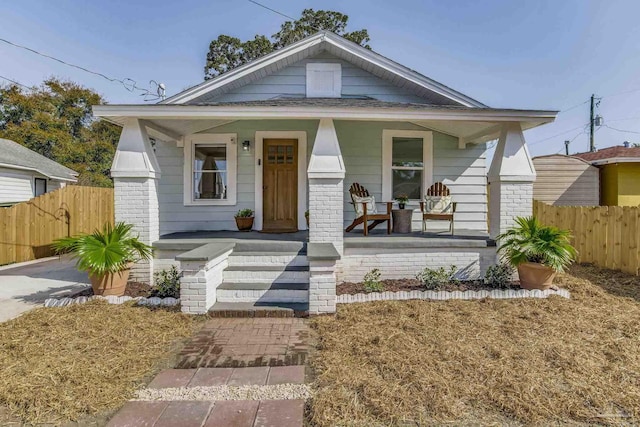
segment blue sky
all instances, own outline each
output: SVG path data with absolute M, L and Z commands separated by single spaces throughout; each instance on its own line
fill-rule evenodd
M 336 10 L 350 15 L 349 29 L 368 28 L 375 51 L 494 107 L 564 110 L 585 101 L 593 93 L 603 97 L 599 110 L 607 125 L 620 130 L 640 132 L 640 25 L 636 22 L 640 12 L 639 1 L 535 0 L 527 1 L 389 0 L 262 0 L 264 4 L 297 18 L 304 7 Z M 19 43 L 114 77 L 135 79 L 141 87 L 152 79 L 166 84 L 169 96 L 203 80 L 204 61 L 209 42 L 222 33 L 245 39 L 260 33 L 270 35 L 276 32 L 284 18 L 243 0 L 121 1 L 22 0 L 18 1 L 0 0 L 0 14 L 3 18 L 0 37 Z M 28 85 L 37 84 L 50 75 L 68 78 L 99 91 L 110 103 L 138 103 L 142 99 L 118 85 L 0 42 L 0 74 Z M 582 127 L 588 123 L 588 107 L 587 103 L 559 115 L 555 123 L 529 131 L 526 135 L 533 155 L 559 152 L 565 139 L 573 139 L 572 152 L 588 150 L 588 138 Z M 625 133 L 604 127 L 596 132 L 596 143 L 599 148 L 620 144 L 625 140 L 640 142 L 640 133 Z

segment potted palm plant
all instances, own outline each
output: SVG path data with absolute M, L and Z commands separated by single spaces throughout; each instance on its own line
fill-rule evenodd
M 252 229 L 254 220 L 254 211 L 250 209 L 241 209 L 236 213 L 235 218 L 236 224 L 239 231 L 249 231 Z
M 114 226 L 109 223 L 105 224 L 102 230 L 96 230 L 91 234 L 86 234 L 58 239 L 52 245 L 57 253 L 70 253 L 77 261 L 78 270 L 88 272 L 94 295 L 111 295 L 120 296 L 124 294 L 132 265 L 139 260 L 149 260 L 152 256 L 152 248 L 142 242 L 131 232 L 133 225 L 120 222 Z
M 562 230 L 552 226 L 545 226 L 539 223 L 535 217 L 518 217 L 515 221 L 517 225 L 497 237 L 500 244 L 499 250 L 507 261 L 517 268 L 521 287 L 525 289 L 549 289 L 557 272 L 561 272 L 573 262 L 576 256 L 576 250 L 570 243 L 571 235 L 569 230 Z

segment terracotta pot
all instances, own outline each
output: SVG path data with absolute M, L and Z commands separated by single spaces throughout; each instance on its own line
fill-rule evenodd
M 524 262 L 517 267 L 520 280 L 520 284 L 521 288 L 530 290 L 533 289 L 545 290 L 550 288 L 556 275 L 556 271 L 549 267 L 539 263 Z
M 235 217 L 236 224 L 239 231 L 251 231 L 252 227 L 253 227 L 254 217 Z
M 116 273 L 109 273 L 99 276 L 95 276 L 89 273 L 89 278 L 92 285 L 94 295 L 111 296 L 109 295 L 120 296 L 124 295 L 131 269 L 132 264 L 129 264 L 127 268 Z

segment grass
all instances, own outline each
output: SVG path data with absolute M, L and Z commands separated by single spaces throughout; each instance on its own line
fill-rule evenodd
M 74 305 L 61 308 L 42 308 L 31 311 L 11 321 L 0 324 L 0 404 L 5 405 L 13 415 L 31 423 L 58 423 L 76 420 L 108 410 L 116 409 L 132 396 L 133 391 L 147 380 L 171 355 L 179 339 L 189 336 L 198 322 L 194 319 L 174 311 L 122 305 L 111 305 L 98 301 L 80 305 Z
M 640 278 L 589 266 L 574 266 L 565 274 L 559 275 L 556 283 L 572 292 L 572 300 L 560 298 L 516 300 L 374 302 L 339 306 L 337 316 L 316 318 L 312 323 L 318 334 L 319 346 L 313 361 L 318 391 L 310 408 L 311 423 L 318 426 L 428 425 L 450 423 L 457 425 L 519 424 L 534 425 L 599 423 L 607 425 L 636 424 L 640 419 Z

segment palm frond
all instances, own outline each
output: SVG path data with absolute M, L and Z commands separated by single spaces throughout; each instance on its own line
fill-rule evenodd
M 57 253 L 69 252 L 76 261 L 76 265 L 79 270 L 85 270 L 94 275 L 102 275 L 106 273 L 114 273 L 126 269 L 128 264 L 140 260 L 152 258 L 152 248 L 140 241 L 137 237 L 132 235 L 133 225 L 120 222 L 113 226 L 108 222 L 101 231 L 96 229 L 93 233 L 58 239 L 51 245 Z
M 545 226 L 539 223 L 535 217 L 519 217 L 515 219 L 516 226 L 496 237 L 500 244 L 499 251 L 508 262 L 515 266 L 527 262 L 534 262 L 546 265 L 557 271 L 561 272 L 576 259 L 577 252 L 570 243 L 572 237 L 569 230 L 562 230 L 552 226 Z

